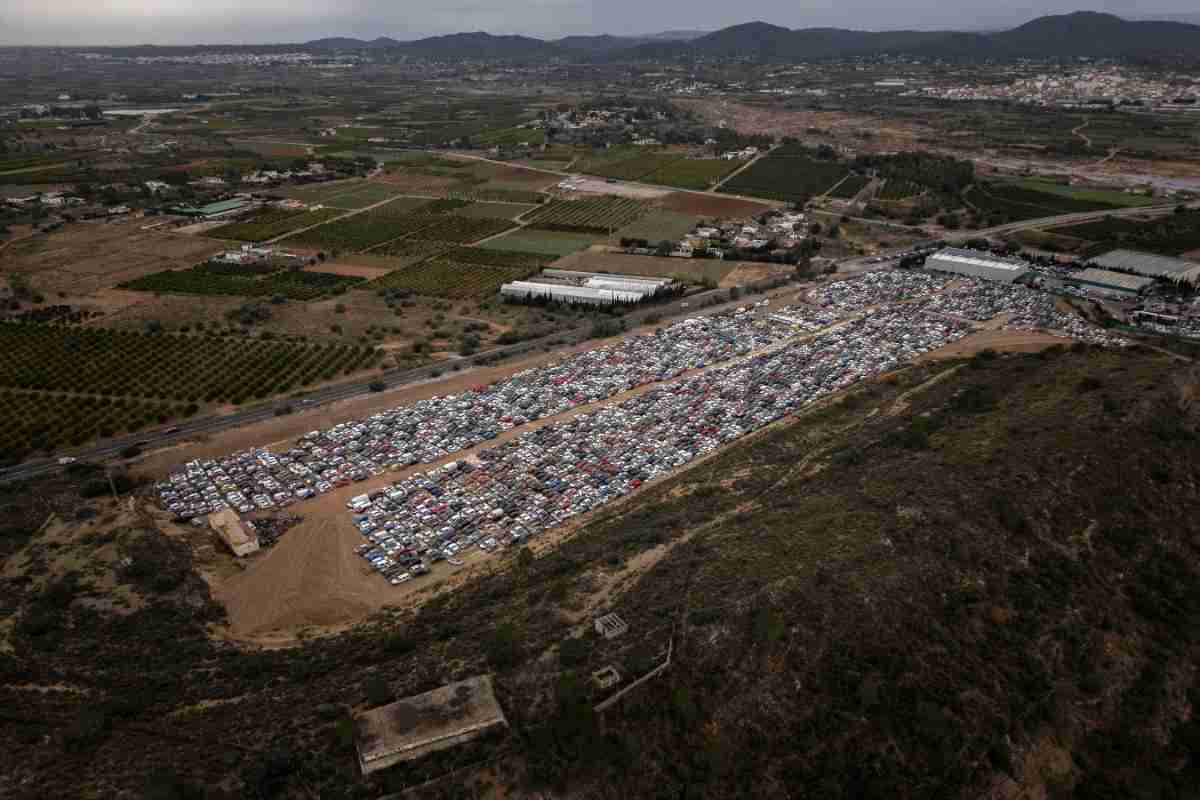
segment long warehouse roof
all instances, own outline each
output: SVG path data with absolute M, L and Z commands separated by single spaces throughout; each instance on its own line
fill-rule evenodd
M 1016 272 L 1025 272 L 1029 270 L 1029 265 L 1021 261 L 983 254 L 977 251 L 948 248 L 935 253 L 930 259 L 969 265 L 979 267 Z
M 1140 274 L 1177 280 L 1182 280 L 1195 283 L 1200 276 L 1200 263 L 1182 259 L 1121 249 L 1105 253 L 1089 260 L 1093 264 L 1102 268 L 1126 270 Z
M 1087 268 L 1070 276 L 1069 280 L 1104 286 L 1112 287 L 1128 291 L 1137 292 L 1154 282 L 1154 278 L 1126 274 L 1098 268 Z

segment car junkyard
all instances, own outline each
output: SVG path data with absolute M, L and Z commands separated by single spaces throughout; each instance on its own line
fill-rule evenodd
M 1054 297 L 1025 287 L 891 269 L 829 284 L 808 294 L 808 304 L 779 308 L 747 307 L 717 316 L 687 319 L 663 329 L 576 354 L 461 394 L 436 397 L 305 435 L 288 452 L 246 451 L 218 460 L 194 461 L 158 486 L 163 506 L 181 516 L 195 516 L 230 506 L 247 513 L 280 507 L 394 470 L 445 460 L 535 420 L 554 417 L 628 393 L 610 403 L 542 424 L 460 458 L 353 497 L 346 505 L 364 539 L 357 552 L 394 584 L 409 582 L 443 559 L 454 563 L 470 547 L 488 551 L 523 541 L 611 501 L 810 404 L 969 335 L 975 322 L 1008 313 L 1005 327 L 1036 328 L 1102 344 L 1122 344 L 1120 339 L 1056 308 Z

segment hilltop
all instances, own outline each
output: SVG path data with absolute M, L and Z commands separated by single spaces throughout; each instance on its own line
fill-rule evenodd
M 1101 351 L 1081 345 L 1030 354 L 916 365 L 856 390 L 843 400 L 757 435 L 588 524 L 556 549 L 429 600 L 419 610 L 384 613 L 364 627 L 283 650 L 243 652 L 207 635 L 222 616 L 195 575 L 183 529 L 156 535 L 153 520 L 100 500 L 80 509 L 71 476 L 2 491 L 6 510 L 0 597 L 15 623 L 5 630 L 0 697 L 5 701 L 3 769 L 12 797 L 117 795 L 206 796 L 343 796 L 358 782 L 348 712 L 490 671 L 513 732 L 383 773 L 361 795 L 373 796 L 483 761 L 428 790 L 437 796 L 506 793 L 737 796 L 753 783 L 755 796 L 890 797 L 1183 797 L 1200 782 L 1200 682 L 1195 667 L 1200 648 L 1200 442 L 1195 373 L 1157 353 Z M 600 719 L 591 711 L 588 674 L 608 662 L 630 677 L 656 664 L 670 641 L 672 666 Z M 624 616 L 631 631 L 614 644 L 581 633 L 594 615 L 610 608 Z M 47 508 L 59 516 L 38 529 Z
M 989 59 L 1073 57 L 1099 57 L 1108 58 L 1165 56 L 1200 57 L 1200 25 L 1179 21 L 1127 20 L 1111 14 L 1082 11 L 1064 15 L 1043 16 L 1011 30 L 988 33 L 948 31 L 896 31 L 874 32 L 824 27 L 792 29 L 759 21 L 740 24 L 709 33 L 682 31 L 643 36 L 572 36 L 550 41 L 520 36 L 495 36 L 482 32 L 436 37 L 406 42 L 381 38 L 369 42 L 351 39 L 325 39 L 307 43 L 314 48 L 382 50 L 428 59 L 505 59 L 592 58 L 630 62 L 685 59 L 737 57 L 771 61 L 786 61 L 902 54 L 935 58 L 984 60 Z

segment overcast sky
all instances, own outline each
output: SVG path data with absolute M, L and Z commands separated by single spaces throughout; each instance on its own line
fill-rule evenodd
M 1044 2 L 980 0 L 898 0 L 744 0 L 732 3 L 724 0 L 489 0 L 187 0 L 0 0 L 0 45 L 54 45 L 242 43 L 296 42 L 333 35 L 372 38 L 382 35 L 405 39 L 463 31 L 484 30 L 494 33 L 516 33 L 547 38 L 570 34 L 634 34 L 676 29 L 710 30 L 757 19 L 789 27 L 833 26 L 867 30 L 890 29 L 974 29 L 1015 25 L 1045 13 L 1067 13 L 1080 7 L 1145 18 L 1149 12 L 1182 13 L 1197 11 L 1196 0 L 1155 0 L 1151 7 L 1137 0 L 1050 0 Z

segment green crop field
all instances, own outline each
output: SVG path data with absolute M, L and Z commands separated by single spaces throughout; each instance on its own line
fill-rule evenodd
M 195 411 L 200 403 L 233 402 L 264 398 L 362 369 L 374 362 L 378 354 L 370 348 L 279 343 L 210 336 L 128 332 L 107 329 L 7 323 L 0 325 L 0 386 L 7 400 L 0 409 L 0 448 L 10 453 L 50 447 L 63 443 L 80 444 L 95 436 L 110 436 Z
M 186 403 L 129 398 L 116 400 L 88 395 L 71 395 L 5 390 L 0 390 L 0 400 L 3 410 L 0 414 L 0 459 L 20 458 L 34 451 L 46 451 L 65 446 L 79 446 L 98 437 L 110 437 L 119 433 L 129 433 L 195 414 L 196 407 Z
M 455 214 L 446 214 L 436 219 L 434 224 L 414 232 L 410 238 L 414 238 L 459 244 L 470 243 L 499 234 L 516 226 L 511 220 L 486 217 L 468 217 Z
M 346 212 L 336 209 L 323 209 L 311 211 L 270 208 L 235 222 L 206 231 L 206 235 L 216 238 L 230 239 L 253 242 L 259 242 L 275 238 L 299 229 L 323 223 Z
M 976 184 L 965 194 L 968 203 L 978 209 L 992 224 L 1054 216 L 1067 213 L 1103 210 L 1123 207 L 1113 203 L 1049 192 L 1009 183 L 997 182 L 988 184 Z
M 354 252 L 364 250 L 432 226 L 440 220 L 443 213 L 467 205 L 465 201 L 444 199 L 431 201 L 411 198 L 399 198 L 382 206 L 304 232 L 285 241 L 286 245 L 311 247 Z
M 381 182 L 363 181 L 350 181 L 324 185 L 288 187 L 277 192 L 281 196 L 310 203 L 320 203 L 333 207 L 348 210 L 356 210 L 385 201 L 402 193 L 399 188 Z
M 665 240 L 675 242 L 682 238 L 692 230 L 697 220 L 696 216 L 664 210 L 654 210 L 635 222 L 617 231 L 616 237 L 623 238 L 643 239 L 655 243 Z
M 445 255 L 446 259 L 461 264 L 478 264 L 525 269 L 538 269 L 556 259 L 552 255 L 519 251 L 488 249 L 477 247 L 457 247 Z
M 998 184 L 1014 187 L 1018 189 L 1047 194 L 1085 202 L 1101 203 L 1113 207 L 1135 207 L 1154 204 L 1154 199 L 1119 191 L 1085 186 L 1074 186 L 1048 181 L 1032 179 L 1021 179 L 1001 182 Z
M 441 253 L 453 247 L 452 243 L 435 240 L 414 238 L 410 236 L 387 243 L 371 251 L 370 256 L 384 256 L 401 258 L 409 260 L 422 260 Z
M 580 233 L 608 233 L 610 229 L 619 228 L 631 223 L 646 212 L 646 207 L 636 200 L 611 196 L 593 199 L 557 201 L 536 209 L 525 216 L 524 221 L 527 225 L 545 230 Z
M 282 269 L 276 266 L 248 266 L 209 262 L 184 270 L 168 270 L 155 273 L 121 284 L 119 288 L 146 292 L 225 296 L 266 297 L 281 296 L 292 300 L 305 301 L 339 293 L 365 279 L 361 278 L 313 271 Z
M 653 173 L 680 159 L 679 155 L 674 155 L 654 153 L 646 153 L 629 158 L 607 163 L 600 163 L 587 171 L 598 176 L 620 180 L 640 180 Z
M 1053 234 L 1073 237 L 1095 243 L 1094 251 L 1099 252 L 1109 249 L 1125 248 L 1172 256 L 1177 256 L 1200 249 L 1200 211 L 1187 211 L 1182 213 L 1175 213 L 1147 221 L 1114 218 L 1078 225 L 1052 229 Z
M 521 204 L 501 202 L 476 202 L 471 205 L 454 212 L 456 216 L 478 218 L 512 219 L 538 207 L 536 204 Z
M 926 191 L 926 187 L 911 180 L 899 179 L 887 179 L 877 197 L 878 200 L 897 201 L 917 196 Z
M 828 193 L 830 197 L 845 199 L 852 199 L 863 189 L 870 183 L 870 179 L 865 177 L 854 175 L 850 175 Z
M 606 241 L 606 237 L 594 234 L 584 234 L 534 230 L 526 228 L 517 230 L 479 245 L 479 249 L 496 249 L 534 253 L 560 257 L 585 249 L 595 243 Z
M 722 185 L 722 191 L 733 194 L 802 203 L 829 190 L 847 174 L 847 168 L 845 164 L 796 156 L 770 156 L 761 159 Z
M 697 159 L 685 158 L 675 160 L 644 176 L 640 179 L 645 182 L 670 186 L 686 189 L 705 190 L 738 167 L 741 162 L 718 159 Z
M 457 262 L 440 258 L 436 258 L 392 272 L 371 282 L 370 287 L 374 289 L 401 289 L 423 295 L 453 299 L 477 299 L 495 294 L 503 283 L 527 277 L 536 271 L 536 267 L 519 267 Z

